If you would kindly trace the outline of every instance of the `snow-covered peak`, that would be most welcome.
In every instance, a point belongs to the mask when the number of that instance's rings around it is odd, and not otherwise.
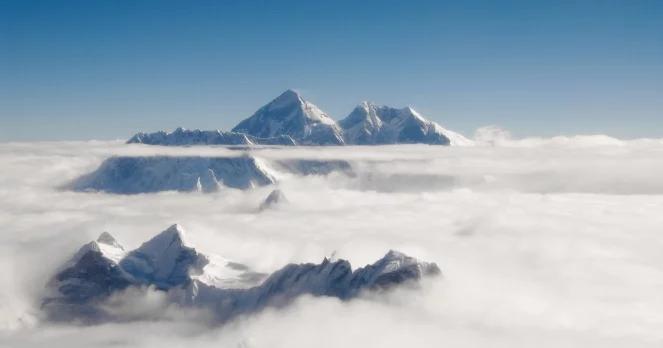
[[[349,116],[337,122],[314,104],[304,99],[300,93],[292,89],[288,89],[259,109],[251,116],[238,123],[230,132],[190,130],[179,128],[172,132],[138,133],[127,142],[160,145],[194,145],[198,144],[253,145],[339,145],[347,144],[358,145],[396,144],[471,145],[471,141],[459,134],[445,129],[438,124],[427,119],[412,107],[396,108],[363,101],[355,107]]]
[[[185,242],[185,232],[182,226],[178,224],[174,224],[140,246],[137,250],[143,253],[155,255],[165,251],[170,248],[179,248],[187,246]]]
[[[104,231],[99,236],[96,241],[101,244],[109,245],[110,246],[122,248],[122,247],[112,235],[108,232]]]
[[[368,144],[377,143],[377,138],[383,125],[383,122],[378,115],[378,106],[368,101],[364,101],[357,105],[349,116],[339,122],[340,126],[343,130],[345,142],[349,144]]]
[[[302,105],[305,101],[304,100],[298,92],[292,89],[287,89],[287,90],[283,92],[283,93],[273,100],[272,104],[285,103],[302,103]]]
[[[306,100],[297,92],[291,89],[288,89],[278,97],[268,104],[267,105],[270,110],[277,110],[281,108],[294,107],[300,109],[303,113],[300,115],[315,121],[331,125],[335,125],[335,121],[314,104]]]
[[[403,253],[393,250],[389,250],[387,254],[382,258],[375,263],[376,268],[379,269],[381,274],[393,271],[405,266],[411,265],[415,265],[419,263],[416,259],[408,256]]]
[[[44,299],[43,306],[50,318],[60,320],[82,319],[93,321],[113,320],[113,312],[108,306],[113,304],[101,301],[129,287],[153,286],[168,293],[167,299],[178,304],[208,309],[220,320],[229,319],[236,315],[253,312],[270,305],[284,305],[303,294],[318,296],[333,296],[346,300],[355,297],[363,290],[386,289],[407,282],[417,281],[426,276],[432,276],[441,273],[434,263],[421,262],[400,252],[390,251],[377,262],[353,271],[349,261],[324,259],[320,264],[289,264],[269,276],[251,271],[249,267],[215,255],[205,256],[184,244],[184,229],[176,223],[128,254],[118,263],[100,254],[99,247],[122,248],[109,233],[103,233],[98,240],[87,244],[80,250],[86,251],[77,263],[69,264],[48,283],[53,295]]]
[[[461,134],[442,127],[438,123],[432,122],[435,132],[440,134],[444,134],[449,140],[449,145],[454,146],[474,146],[475,142],[467,138]]]
[[[234,132],[246,133],[255,137],[269,138],[284,135],[288,135],[299,143],[319,145],[342,144],[343,140],[340,130],[335,121],[315,105],[305,100],[294,90],[289,89],[261,108],[250,117],[244,120],[233,128]]]
[[[397,108],[386,106],[381,106],[365,101],[357,106],[349,116],[338,122],[343,130],[346,143],[362,145],[381,144],[415,143],[449,145],[458,145],[468,143],[463,141],[464,137],[443,128],[436,123],[429,120],[424,117],[412,107]]]
[[[106,257],[112,260],[117,263],[127,254],[124,249],[109,232],[102,232],[100,236],[97,238],[96,242],[98,250]]]
[[[367,112],[370,110],[375,109],[379,106],[378,105],[370,101],[361,101],[356,107],[364,110]]]
[[[390,250],[385,256],[373,264],[366,266],[355,271],[354,276],[357,282],[366,284],[369,287],[380,287],[385,288],[408,279],[417,280],[425,276],[432,276],[439,275],[441,272],[438,266],[434,263],[422,262],[414,258],[397,251]]]
[[[90,252],[99,252],[101,256],[115,263],[119,262],[126,254],[124,248],[107,232],[103,232],[97,239],[86,244],[81,247],[72,258],[68,264],[72,265],[76,263],[87,254]]]
[[[137,249],[128,254],[121,262],[121,266],[137,280],[141,282],[154,284],[162,288],[168,288],[185,284],[191,280],[190,275],[202,273],[202,269],[208,262],[207,258],[185,243],[184,229],[179,224],[175,224],[143,244]]]

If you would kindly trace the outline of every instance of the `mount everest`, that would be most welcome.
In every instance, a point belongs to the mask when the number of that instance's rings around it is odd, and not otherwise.
[[[287,90],[234,127],[231,132],[216,130],[211,131],[178,129],[172,132],[139,133],[130,138],[127,142],[154,145],[365,145],[398,144],[465,145],[471,145],[472,141],[457,133],[444,128],[437,123],[426,119],[411,107],[399,109],[386,106],[380,106],[367,102],[362,102],[345,118],[337,122],[314,104],[305,100],[297,91]]]

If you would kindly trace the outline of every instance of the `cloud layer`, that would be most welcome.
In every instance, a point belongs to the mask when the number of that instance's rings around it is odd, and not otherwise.
[[[353,178],[342,175],[303,178],[281,174],[278,184],[290,203],[260,213],[257,209],[272,187],[246,191],[228,189],[209,194],[168,192],[129,196],[69,192],[57,188],[92,170],[110,155],[242,155],[245,151],[220,148],[167,148],[125,145],[118,142],[17,143],[0,145],[3,172],[0,176],[0,273],[0,345],[16,347],[51,346],[75,347],[125,345],[150,347],[160,344],[206,347],[414,346],[421,347],[455,346],[528,347],[535,346],[656,347],[663,343],[663,303],[660,295],[663,291],[663,214],[663,142],[656,140],[614,141],[601,137],[512,140],[499,131],[483,137],[483,146],[464,148],[416,146],[262,149],[252,153],[266,161],[299,158],[350,160],[358,175]],[[289,262],[316,262],[333,253],[359,266],[379,258],[390,248],[439,264],[445,277],[424,284],[421,290],[404,289],[378,297],[368,295],[352,302],[306,297],[286,309],[274,309],[239,319],[223,327],[209,327],[202,314],[161,307],[158,292],[134,293],[115,299],[137,322],[89,327],[53,326],[40,321],[39,300],[51,272],[80,246],[106,229],[129,249],[136,245],[175,222],[184,225],[192,242],[200,250],[219,254],[267,273]]]

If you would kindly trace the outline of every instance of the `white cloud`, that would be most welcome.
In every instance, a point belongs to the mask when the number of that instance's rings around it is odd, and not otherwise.
[[[171,149],[125,145],[115,142],[26,143],[0,145],[0,227],[0,346],[139,346],[244,347],[377,346],[534,347],[656,347],[663,343],[663,261],[661,231],[663,224],[663,142],[656,140],[608,141],[604,138],[569,137],[564,139],[508,140],[496,147],[450,148],[431,146],[410,146],[262,149],[255,153],[266,160],[289,158],[338,158],[352,161],[359,174],[355,179],[333,174],[329,178],[284,176],[280,186],[291,203],[279,209],[256,213],[256,208],[272,188],[250,191],[224,190],[216,194],[172,193],[126,196],[67,192],[55,188],[94,168],[109,155],[189,154],[235,155],[243,152],[214,147]],[[350,302],[304,296],[290,307],[241,318],[223,327],[210,327],[195,314],[176,315],[178,309],[160,307],[159,293],[151,292],[126,294],[113,300],[127,317],[138,321],[89,327],[54,326],[39,321],[39,301],[45,282],[55,268],[84,243],[108,230],[130,249],[176,221],[188,230],[188,237],[202,252],[215,252],[267,273],[289,262],[319,261],[333,252],[359,266],[375,261],[391,247],[440,265],[445,277],[424,284],[420,291],[405,289],[383,296],[371,296]]]

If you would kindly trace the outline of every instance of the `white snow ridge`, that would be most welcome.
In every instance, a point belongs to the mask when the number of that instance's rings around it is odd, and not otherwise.
[[[163,231],[131,252],[121,255],[116,251],[105,253],[95,246],[101,243],[93,242],[82,247],[76,254],[54,277],[48,284],[50,294],[43,300],[43,307],[51,321],[77,321],[90,324],[118,320],[106,300],[114,294],[128,289],[150,286],[166,294],[170,303],[187,307],[211,309],[217,321],[222,322],[241,314],[258,311],[267,306],[284,306],[299,295],[330,296],[348,300],[356,296],[362,291],[390,288],[404,283],[415,282],[423,277],[438,275],[440,271],[436,264],[422,262],[398,252],[390,251],[374,264],[352,271],[350,264],[344,260],[331,261],[325,258],[321,264],[290,264],[268,276],[252,271],[249,267],[216,255],[203,255],[186,242],[183,228],[176,224]],[[124,250],[108,233],[104,232],[99,239],[106,243],[112,243],[117,250]]]
[[[363,102],[354,109],[349,116],[338,122],[312,103],[306,100],[296,91],[289,89],[234,127],[231,132],[216,130],[209,131],[178,129],[172,132],[138,133],[127,142],[154,145],[311,145],[345,145],[416,144],[463,146],[471,145],[474,143],[458,133],[445,129],[438,124],[425,118],[410,107],[400,109]]]

